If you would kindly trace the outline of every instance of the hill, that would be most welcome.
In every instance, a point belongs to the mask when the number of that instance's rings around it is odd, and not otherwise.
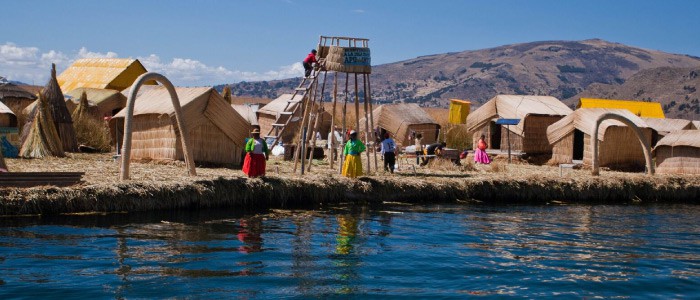
[[[641,71],[631,77],[621,85],[603,84],[596,83],[592,84],[583,92],[565,101],[572,106],[576,104],[579,97],[617,99],[630,99],[661,102],[667,117],[700,120],[700,90],[700,67],[684,68],[661,67]]]
[[[507,45],[488,49],[424,56],[400,62],[374,66],[372,72],[372,92],[374,100],[385,103],[400,101],[418,103],[424,106],[446,106],[450,98],[470,99],[479,105],[497,94],[525,94],[550,95],[561,99],[572,98],[594,83],[613,84],[622,84],[634,74],[641,70],[662,67],[700,67],[700,58],[632,47],[597,39],[580,41],[546,41]],[[256,82],[244,82],[231,85],[234,95],[273,98],[282,93],[289,93],[296,86],[300,78],[283,80]]]

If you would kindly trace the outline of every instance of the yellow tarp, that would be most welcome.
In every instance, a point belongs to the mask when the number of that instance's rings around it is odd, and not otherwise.
[[[450,99],[449,118],[449,124],[465,124],[470,111],[470,105],[471,105],[470,101],[455,99]]]
[[[665,116],[661,104],[657,102],[648,102],[625,100],[594,99],[594,98],[581,98],[576,108],[601,108],[622,109],[626,109],[639,117],[654,118],[665,118]]]

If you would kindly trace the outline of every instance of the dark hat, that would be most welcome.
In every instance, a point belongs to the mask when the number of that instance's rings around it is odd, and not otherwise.
[[[317,50],[316,49],[312,49],[311,52],[313,53],[317,53]]]

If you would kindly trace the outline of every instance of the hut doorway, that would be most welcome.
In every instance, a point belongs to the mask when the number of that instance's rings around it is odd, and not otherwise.
[[[491,121],[489,127],[489,143],[491,147],[489,148],[494,149],[501,149],[501,130],[502,126],[497,124],[493,121]]]
[[[575,160],[583,160],[584,152],[584,133],[581,131],[577,129],[574,130],[573,150],[573,154],[572,159]]]

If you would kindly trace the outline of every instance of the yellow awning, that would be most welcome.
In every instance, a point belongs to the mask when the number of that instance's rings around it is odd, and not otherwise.
[[[649,102],[626,100],[596,99],[590,98],[580,98],[577,108],[599,108],[622,109],[626,109],[639,117],[654,118],[665,118],[665,116],[661,104],[657,102]]]
[[[449,124],[465,124],[470,111],[470,105],[471,105],[470,101],[464,100],[454,99],[450,99],[449,120]]]

